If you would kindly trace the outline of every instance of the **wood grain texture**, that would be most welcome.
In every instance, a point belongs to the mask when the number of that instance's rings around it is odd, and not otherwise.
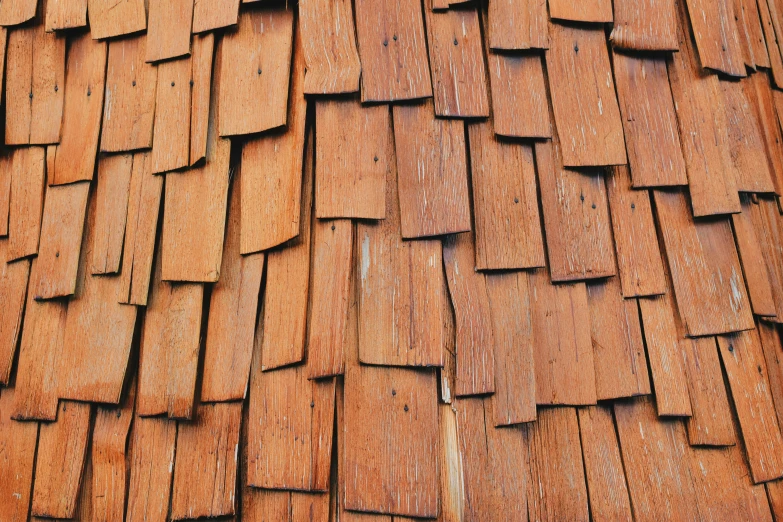
[[[624,299],[618,278],[610,278],[602,283],[591,283],[587,285],[587,291],[590,314],[591,334],[595,367],[596,393],[598,400],[612,399],[649,394],[651,391],[638,308],[635,299]]]
[[[620,113],[615,96],[614,85],[605,38],[601,30],[550,23],[551,46],[545,54],[554,118],[562,149],[564,166],[591,166],[623,164],[627,163]]]
[[[578,416],[581,446],[592,516],[596,519],[609,520],[633,520],[626,479],[617,438],[611,406],[592,406],[578,409]]]
[[[359,268],[351,273],[358,287],[359,341],[359,360],[365,364],[397,366],[443,366],[444,357],[443,302],[448,299],[444,274],[441,242],[434,239],[403,241],[400,235],[401,210],[398,206],[398,178],[391,168],[386,183],[386,219],[376,222],[360,222],[357,226],[355,262]]]
[[[470,146],[471,172],[476,245],[476,269],[508,269],[541,267],[545,265],[545,257],[541,231],[541,222],[538,208],[533,150],[531,146],[498,140],[492,133],[492,125],[490,121],[468,125]]]
[[[34,18],[36,14],[37,0],[11,0],[5,2],[0,9],[0,26],[11,26],[21,24]]]
[[[457,120],[436,119],[433,102],[427,100],[421,103],[393,106],[394,139],[397,167],[397,181],[399,185],[399,217],[401,221],[402,238],[417,238],[469,231],[471,227],[464,123]]]
[[[65,77],[65,88],[61,137],[56,148],[55,161],[47,174],[49,185],[69,183],[81,180],[92,180],[94,173],[96,156],[101,128],[101,120],[103,112],[107,56],[107,43],[93,41],[88,33],[69,39]]]
[[[716,70],[731,76],[746,76],[745,65],[743,60],[736,20],[732,1],[728,0],[707,1],[701,0],[687,0],[680,3],[681,15],[680,21],[683,29],[687,31],[689,19],[702,67]],[[684,15],[686,4],[689,16]]]
[[[534,362],[533,312],[531,306],[529,275],[523,271],[512,272],[486,274],[486,283],[493,323],[496,393],[492,396],[493,424],[497,426],[511,425],[536,420],[536,384]]]
[[[161,269],[158,261],[156,268],[146,312],[140,348],[138,401],[136,413],[145,416],[167,414],[169,418],[190,419],[193,413],[199,355],[204,285],[196,283],[172,283],[161,281]]]
[[[549,45],[547,10],[547,3],[543,0],[499,0],[488,4],[488,22],[485,26],[488,33],[489,48],[506,50],[517,49],[546,49]]]
[[[10,167],[12,159],[12,151],[4,151],[0,156],[0,237],[7,238],[8,234],[10,204],[11,194],[11,171]]]
[[[312,134],[306,142],[306,124],[307,102],[304,96],[305,64],[301,46],[301,39],[297,33],[295,38],[290,93],[288,103],[287,125],[285,129],[271,132],[245,142],[242,147],[242,183],[241,254],[247,254],[271,248],[290,240],[300,234],[300,224],[304,169],[308,169],[311,184],[308,205],[312,205],[313,147]],[[305,143],[309,143],[305,159]],[[305,221],[305,228],[309,228],[309,221]]]
[[[97,198],[96,205],[96,224],[94,245],[90,261],[90,273],[95,274],[115,274],[119,272],[122,256],[128,213],[128,205],[133,169],[134,157],[129,154],[121,154],[102,157],[99,163],[97,188],[93,197]]]
[[[474,270],[475,251],[472,233],[467,233],[447,237],[443,243],[443,258],[451,300],[455,313],[457,366],[455,395],[466,396],[495,392],[495,364],[494,351],[495,343],[489,297],[487,291],[485,275]]]
[[[770,288],[775,306],[776,322],[780,322],[783,312],[783,253],[779,246],[783,238],[783,231],[780,213],[776,204],[773,200],[759,198],[755,199],[751,198],[750,203],[747,207],[759,244],[766,269]]]
[[[354,274],[354,228],[350,220],[315,220],[313,224],[312,264],[310,282],[310,304],[309,308],[307,345],[308,353],[308,379],[343,375],[345,367],[345,339],[347,332],[348,309],[353,295],[351,281]]]
[[[0,483],[0,510],[9,522],[26,522],[28,518],[33,481],[33,474],[39,428],[36,422],[19,422],[12,420],[15,398],[15,392],[13,386],[0,390],[0,461],[4,469],[5,477]]]
[[[433,93],[430,74],[421,2],[414,0],[360,0],[355,3],[355,15],[359,54],[362,65],[361,97],[363,102],[388,102],[430,97]]]
[[[102,39],[124,35],[146,30],[147,22],[145,5],[143,0],[88,0],[88,9],[90,21],[90,31],[92,39]]]
[[[579,430],[576,410],[572,408],[546,408],[540,410],[537,422],[522,426],[528,440],[530,479],[527,484],[528,511],[530,519],[554,522],[560,520],[589,521],[588,498],[579,440]]]
[[[778,115],[783,109],[780,104],[781,96],[771,88],[769,77],[762,72],[751,76],[750,80],[755,88],[755,97],[748,85],[749,94],[755,104],[754,108],[758,110],[757,114],[766,146],[766,152],[771,166],[772,180],[776,193],[783,194],[783,135],[780,128]]]
[[[358,92],[361,69],[357,47],[353,16],[352,2],[345,0],[333,2],[325,0],[305,0],[299,3],[299,28],[304,46],[304,58],[307,68],[303,90],[307,94],[334,94]]]
[[[622,166],[611,169],[606,175],[606,180],[617,261],[622,293],[625,298],[663,294],[666,286],[663,262],[656,234],[656,230],[652,212],[649,192],[645,190],[633,190],[631,186],[632,182],[627,167]]]
[[[177,435],[175,469],[171,502],[171,519],[176,520],[233,515],[235,511],[239,437],[242,408],[242,402],[200,404],[194,423],[179,423]]]
[[[466,9],[442,11],[433,11],[425,1],[430,63],[434,94],[435,114],[440,117],[489,117],[489,102],[485,66],[482,50],[482,39],[477,9]]]
[[[64,37],[45,32],[43,22],[11,31],[7,43],[5,108],[6,112],[5,141],[7,145],[40,144],[57,143],[60,138],[63,110],[66,42]]]
[[[729,222],[723,218],[694,221],[686,196],[680,191],[665,192],[657,190],[653,192],[656,206],[656,212],[667,257],[678,307],[687,333],[694,336],[715,334],[750,329],[754,327],[750,305]]]
[[[152,175],[150,153],[136,153],[134,157],[128,200],[128,206],[122,259],[124,267],[120,275],[121,282],[118,297],[118,302],[146,306],[148,297],[153,265],[153,256],[164,178]]]
[[[615,0],[613,4],[614,10],[614,25],[609,38],[615,48],[643,51],[678,51],[677,28],[678,18],[675,0]]]
[[[758,332],[753,330],[727,336],[718,336],[718,345],[728,380],[743,439],[752,478],[754,483],[764,482],[783,476],[783,442],[769,385],[764,357]]]
[[[238,21],[240,0],[231,0],[227,1],[219,0],[196,0],[194,3],[192,29],[192,33],[200,33],[230,26],[236,25]]]
[[[146,50],[146,62],[154,62],[179,57],[189,54],[195,0],[152,0],[148,6],[148,23],[147,32],[148,36]]]
[[[8,262],[33,255],[38,252],[39,240],[44,202],[45,184],[45,150],[41,147],[14,148],[10,162],[11,194],[8,222],[8,244],[6,258]]]
[[[147,35],[143,35],[112,41],[108,46],[108,63],[106,75],[106,90],[100,146],[102,152],[118,152],[149,148],[152,146],[157,76],[157,67],[144,63],[144,53],[147,46]]]
[[[126,522],[165,522],[167,519],[175,455],[175,443],[177,436],[177,423],[163,418],[147,418],[135,416],[131,435],[129,467],[130,479],[127,500]]]
[[[190,132],[190,166],[194,165],[205,159],[207,154],[210,122],[210,109],[211,105],[213,61],[215,44],[215,37],[213,33],[193,36],[191,87]]]
[[[567,281],[600,278],[615,275],[616,269],[605,182],[601,171],[592,169],[577,171],[563,167],[560,145],[555,135],[551,142],[536,142],[534,146],[537,172],[540,191],[550,272],[553,281]]]
[[[550,281],[546,270],[536,270],[529,275],[533,328],[536,401],[540,405],[584,405],[596,403],[595,371],[589,326],[590,322],[586,289],[584,283],[553,285]]]
[[[687,184],[686,165],[681,146],[677,118],[671,92],[665,59],[630,55],[614,51],[613,56],[614,72],[630,167],[634,187],[670,186]]]
[[[764,357],[766,362],[767,376],[769,384],[769,390],[772,396],[778,423],[779,427],[783,418],[783,357],[780,356],[783,351],[783,347],[780,336],[774,324],[764,321],[759,321],[758,326],[758,332]]]
[[[741,195],[742,213],[732,215],[732,226],[752,308],[754,314],[764,316],[775,316],[777,312],[773,295],[773,290],[761,245],[755,229],[752,215],[753,211],[751,198],[747,195]]]
[[[75,290],[88,199],[90,183],[81,182],[63,186],[52,186],[47,189],[42,219],[39,250],[37,262],[38,268],[38,277],[35,286],[30,288],[35,300],[69,296],[73,294]]]
[[[680,41],[680,51],[674,54],[668,65],[669,78],[676,109],[694,214],[698,217],[739,211],[735,171],[730,157],[725,108],[717,76],[703,71],[689,36],[681,27],[677,34]],[[681,13],[680,25],[688,22],[682,18],[686,14]]]
[[[316,218],[344,218],[385,219],[385,181],[388,169],[392,168],[392,158],[394,151],[389,108],[385,105],[363,106],[356,100],[317,100],[316,105],[316,141],[315,200]],[[362,136],[361,140],[356,140],[356,136]]]
[[[240,185],[243,172],[231,188],[229,213],[221,266],[221,277],[211,290],[201,389],[201,401],[206,402],[244,399],[246,393],[252,357],[253,341],[265,257],[263,252],[247,256],[240,256]]]
[[[75,513],[78,496],[87,450],[91,417],[91,404],[68,401],[62,401],[58,409],[57,422],[41,424],[37,453],[31,512],[32,516],[43,516],[55,518],[72,518]]]
[[[240,16],[237,30],[227,34],[223,41],[223,52],[220,79],[220,115],[218,123],[220,136],[252,134],[282,126],[287,123],[287,107],[293,43],[293,12],[284,6],[243,12]],[[270,50],[258,53],[258,48]]]
[[[752,0],[741,0],[735,3],[735,12],[739,11],[741,14],[740,19],[744,21],[744,24],[747,35],[749,49],[755,66],[760,67],[769,68],[770,64],[769,55],[763,31],[759,9],[756,2]]]
[[[11,371],[22,330],[22,326],[30,269],[30,260],[23,260],[8,264],[6,260],[8,245],[8,240],[0,240],[0,300],[4,303],[0,310],[0,383],[8,386],[11,375]]]
[[[47,32],[59,30],[72,29],[87,26],[87,20],[88,0],[48,0],[45,4],[45,28]]]
[[[657,418],[652,400],[640,398],[629,402],[619,402],[614,405],[615,417],[625,471],[635,518],[640,521],[652,521],[671,518],[694,521],[701,520],[698,510],[695,486],[691,477],[687,457],[688,445],[681,421]]]
[[[778,16],[779,9],[775,1],[770,1],[766,2],[761,1],[757,2],[764,38],[767,43],[766,47],[768,52],[770,67],[775,84],[779,87],[783,85],[783,60],[778,40],[776,37],[777,27],[780,27]],[[771,12],[774,7],[774,20]]]
[[[153,173],[162,173],[188,166],[190,162],[190,135],[192,88],[189,83],[193,77],[193,61],[190,57],[161,63],[157,67],[157,81],[152,155]]]
[[[610,0],[589,0],[576,3],[565,0],[548,0],[550,16],[553,19],[557,19],[578,22],[588,22],[601,23],[612,22],[613,18],[612,6]]]

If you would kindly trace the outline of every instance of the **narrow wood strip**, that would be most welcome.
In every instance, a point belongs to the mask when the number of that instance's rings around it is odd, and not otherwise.
[[[678,51],[677,28],[677,8],[674,0],[614,0],[614,25],[609,38],[615,48],[643,51]]]
[[[750,196],[741,194],[742,213],[732,215],[732,222],[734,234],[753,311],[755,315],[773,316],[777,314],[772,286],[760,241],[755,230],[752,215],[753,210]]]
[[[47,32],[68,29],[72,29],[87,26],[87,18],[88,0],[48,0],[45,4],[45,27]]]
[[[192,166],[206,158],[208,144],[209,130],[210,103],[212,88],[212,79],[213,59],[215,43],[215,37],[213,33],[193,36],[193,50],[191,59],[193,65],[191,97],[190,124],[190,165]]]
[[[770,67],[775,85],[779,87],[783,85],[783,60],[777,37],[775,25],[780,23],[777,21],[778,13],[776,3],[772,2],[760,0],[757,3],[768,54],[770,62]],[[774,18],[774,22],[772,13],[773,6],[775,7]]]
[[[227,1],[217,0],[200,0],[194,2],[194,6],[192,28],[192,33],[200,33],[230,26],[236,25],[238,21],[240,0],[231,0]]]
[[[5,150],[0,156],[0,237],[7,238],[8,234],[9,218],[11,194],[11,175],[12,151]]]
[[[130,478],[127,501],[126,521],[131,522],[165,522],[168,514],[177,432],[177,423],[167,419],[157,418],[146,418],[135,416],[131,435],[129,464]]]
[[[19,422],[12,420],[15,398],[15,392],[14,387],[4,388],[0,391],[0,447],[4,448],[2,455],[4,474],[4,480],[0,481],[0,510],[9,522],[26,522],[28,519],[33,481],[33,473],[39,429],[37,422]]]
[[[731,76],[745,77],[746,74],[734,10],[732,1],[726,0],[709,1],[699,0],[687,0],[682,3],[681,12],[685,12],[684,6],[686,3],[689,16],[681,15],[680,21],[684,30],[687,31],[689,18],[702,67],[716,70]]]
[[[145,30],[147,26],[146,11],[143,0],[119,0],[88,0],[88,7],[91,37],[95,39],[101,39],[125,35]]]
[[[771,199],[751,198],[750,203],[747,207],[761,250],[775,307],[776,322],[780,322],[783,317],[783,258],[778,246],[783,238],[783,231],[780,214],[776,203]]]
[[[782,112],[778,109],[780,94],[773,90],[768,77],[765,73],[760,72],[751,76],[750,81],[755,88],[755,94],[748,85],[749,95],[753,100],[766,146],[766,153],[770,163],[772,175],[772,181],[776,194],[783,194],[783,134],[780,127],[778,115]]]
[[[489,49],[546,49],[549,45],[549,41],[546,3],[538,0],[525,0],[521,1],[509,0],[499,0],[488,4],[488,22],[485,26],[488,33]],[[433,0],[433,9],[436,4]]]
[[[89,271],[93,274],[117,274],[120,270],[124,240],[127,222],[130,187],[134,168],[134,157],[128,154],[104,156],[99,162],[97,187],[94,197],[97,198],[95,240]]]
[[[30,268],[30,260],[23,260],[8,264],[7,261],[8,240],[0,240],[0,301],[4,302],[0,310],[0,383],[8,386],[11,375],[11,371],[22,330],[22,323],[25,306]]]
[[[25,147],[14,149],[11,160],[11,196],[8,223],[8,248],[6,256],[7,262],[36,254],[38,250],[44,200],[45,186],[45,150],[41,147]]]
[[[195,0],[158,0],[148,5],[148,24],[147,31],[148,37],[146,49],[146,62],[154,62],[186,55],[190,53],[190,46],[194,7]]]
[[[765,39],[763,32],[759,8],[754,0],[739,0],[739,4],[741,13],[741,17],[744,21],[745,26],[748,36],[748,43],[756,67],[770,68],[770,62]],[[735,12],[737,11],[736,2],[735,4]]]
[[[190,165],[190,134],[192,90],[190,82],[193,77],[193,62],[190,57],[161,63],[158,67],[154,127],[152,150],[153,173],[160,173],[175,170]]]
[[[769,390],[772,397],[779,427],[783,419],[783,359],[780,355],[783,350],[779,333],[775,325],[765,321],[758,321],[758,331],[765,360],[769,385]]]

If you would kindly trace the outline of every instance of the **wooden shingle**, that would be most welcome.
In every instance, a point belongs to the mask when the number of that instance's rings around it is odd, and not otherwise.
[[[678,18],[675,0],[614,0],[614,24],[610,37],[611,42],[616,48],[643,51],[678,51],[677,28]]]
[[[547,13],[547,7],[545,0],[498,0],[489,3],[488,14],[488,24],[485,25],[485,29],[488,33],[489,47],[493,49],[546,49],[549,45]]]
[[[144,30],[147,26],[147,22],[145,5],[143,0],[121,0],[117,2],[113,0],[88,0],[88,9],[90,24],[91,37],[95,39],[101,39],[129,34]]]
[[[191,32],[195,0],[157,0],[150,3],[148,7],[148,25],[147,29],[146,62],[154,62],[183,56],[190,53]]]
[[[11,263],[7,263],[8,240],[2,239],[0,243],[0,297],[5,305],[0,308],[0,383],[5,385],[9,384],[11,371],[22,330],[23,313],[24,313],[31,262],[27,259]]]
[[[14,387],[0,389],[0,448],[4,448],[0,452],[4,467],[5,479],[0,482],[0,508],[9,522],[24,522],[28,520],[33,481],[34,466],[39,429],[38,422],[17,422],[12,419],[15,397]]]

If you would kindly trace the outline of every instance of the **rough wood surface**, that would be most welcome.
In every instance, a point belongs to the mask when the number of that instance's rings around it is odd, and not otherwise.
[[[73,29],[86,26],[87,20],[88,0],[48,0],[45,3],[45,27],[47,32],[58,30]]]
[[[28,518],[32,490],[34,465],[39,431],[38,423],[32,422],[19,422],[12,420],[15,398],[15,391],[13,387],[0,389],[0,459],[4,472],[4,480],[0,481],[0,510],[8,522],[26,522]]]
[[[8,234],[8,221],[10,208],[11,190],[11,171],[10,167],[12,159],[12,151],[4,151],[0,156],[0,237],[7,238]]]
[[[485,26],[488,33],[489,48],[508,50],[515,49],[546,49],[549,45],[547,10],[547,3],[543,0],[499,0],[489,3],[488,14],[488,22]]]
[[[11,26],[21,24],[34,18],[36,14],[37,0],[7,0],[0,8],[0,26]]]
[[[757,114],[763,136],[766,143],[766,153],[771,165],[772,180],[776,194],[783,194],[783,134],[780,127],[778,115],[783,109],[780,104],[781,95],[772,89],[768,76],[761,72],[751,76],[750,81],[755,88],[754,92],[746,85],[750,91],[749,96],[753,99],[754,107],[758,110]]]
[[[399,217],[401,221],[402,238],[417,238],[469,231],[471,227],[466,154],[465,127],[461,121],[435,118],[434,104],[429,100],[420,103],[393,106],[394,139],[397,167],[397,179],[395,183],[399,182]]]
[[[11,375],[11,371],[22,330],[22,323],[25,306],[30,270],[30,260],[22,260],[8,264],[7,259],[8,241],[4,239],[0,241],[0,295],[3,305],[0,309],[0,383],[8,386]]]
[[[190,140],[190,166],[194,165],[205,159],[207,154],[210,123],[210,113],[212,89],[212,79],[215,38],[213,32],[201,35],[194,35],[193,40],[193,49],[191,60],[193,65],[191,79]]]
[[[129,34],[145,30],[147,25],[145,4],[143,0],[88,0],[88,9],[90,21],[90,31],[92,39],[102,39]]]
[[[698,0],[685,0],[680,2],[681,8],[680,24],[687,30],[689,19],[702,67],[716,70],[731,76],[746,76],[745,65],[743,59],[736,19],[732,0],[716,0],[712,1]],[[685,14],[685,7],[686,3],[689,16]]]
[[[135,416],[131,435],[129,467],[130,479],[127,500],[126,521],[131,522],[165,522],[167,519],[175,454],[175,442],[177,435],[177,424],[164,418],[147,418]]]
[[[192,33],[200,33],[230,26],[236,25],[238,21],[240,0],[195,0],[194,4],[192,28]]]
[[[148,8],[148,18],[146,54],[146,62],[154,62],[183,56],[190,53],[191,32],[192,26],[195,0],[156,0],[149,3]]]
[[[93,274],[115,274],[119,272],[122,256],[128,213],[128,205],[131,181],[134,168],[134,156],[127,154],[104,156],[100,160],[98,170],[98,181],[97,188],[93,196],[97,199],[95,237],[89,271]]]
[[[41,147],[14,148],[10,163],[11,193],[8,221],[8,244],[6,258],[7,262],[36,254],[38,251],[45,191],[45,150]]]
[[[391,126],[390,110],[386,105],[363,106],[356,100],[318,100],[316,104],[315,199],[316,218],[346,218],[383,219],[385,215],[385,181],[388,169],[392,168],[394,149]],[[357,142],[357,135],[363,138]]]
[[[769,390],[772,396],[778,422],[779,427],[783,418],[783,358],[781,355],[783,348],[779,334],[774,324],[763,321],[758,322],[758,331],[765,360],[769,385]]]
[[[553,19],[558,19],[567,21],[582,22],[592,22],[597,23],[612,22],[613,17],[612,8],[612,4],[610,0],[588,0],[580,2],[572,2],[568,0],[548,0],[550,16]]]
[[[775,0],[766,2],[760,1],[757,3],[763,31],[764,38],[768,44],[766,45],[770,62],[770,66],[775,85],[779,87],[783,85],[783,60],[778,40],[776,37],[776,26],[780,27],[778,19],[778,10]],[[772,11],[773,6],[776,8],[773,21]]]
[[[388,102],[430,97],[433,93],[431,82],[422,8],[422,3],[416,0],[360,0],[355,2],[355,15],[359,56],[362,64],[361,97],[363,102]]]
[[[152,146],[153,173],[160,173],[175,170],[190,165],[190,134],[192,89],[190,82],[193,77],[193,61],[191,57],[161,63],[158,67],[155,108],[154,131]]]
[[[642,51],[678,51],[677,28],[678,20],[676,4],[674,0],[614,0],[614,23],[610,38],[611,42],[616,48]]]
[[[760,242],[755,229],[752,214],[754,210],[752,206],[756,206],[748,195],[741,195],[742,213],[732,215],[732,222],[734,234],[752,307],[753,313],[757,315],[768,316],[773,316],[777,314],[771,281]]]

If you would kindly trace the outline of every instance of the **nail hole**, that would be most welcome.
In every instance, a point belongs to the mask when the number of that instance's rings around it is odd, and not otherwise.
[[[592,205],[592,209],[596,209],[597,207],[595,203],[593,204]]]
[[[260,75],[262,74],[262,69],[260,68],[257,69],[257,74]]]
[[[388,41],[386,40],[383,41],[383,46],[386,46],[384,47],[388,46]]]
[[[397,35],[394,35],[393,38],[394,41],[397,41],[398,38]]]
[[[408,405],[405,405],[404,407],[404,411],[407,412],[409,411],[409,409]]]
[[[392,396],[396,396],[396,390],[392,389]]]
[[[514,203],[519,203],[519,198],[515,197],[514,199]]]
[[[458,44],[458,40],[456,39],[454,39],[453,43],[456,47]]]
[[[578,45],[575,45],[574,47],[574,51],[578,53],[579,52],[579,48]]]
[[[194,85],[194,81],[192,80],[191,79],[189,83],[190,87],[193,87]]]
[[[172,88],[173,87],[175,86],[175,82],[173,80],[171,83]]]
[[[56,84],[54,87],[54,91],[57,92],[58,92],[59,88]]]
[[[56,252],[55,257],[58,258],[59,258],[60,254],[59,252]]]
[[[134,79],[132,82],[132,86],[134,86],[134,88],[137,84],[137,83]]]
[[[29,94],[29,98],[31,99],[33,98],[33,94],[31,91]]]
[[[335,225],[332,225],[331,228],[331,230],[335,230],[336,226],[335,228]]]
[[[635,203],[632,203],[631,205],[631,209],[635,209]]]
[[[310,406],[312,408],[314,408],[315,405],[313,401],[311,401]]]
[[[376,155],[374,158],[374,162],[378,162],[379,160],[379,159]]]
[[[729,352],[733,352],[734,350],[734,348],[732,344],[729,344],[728,349]]]

